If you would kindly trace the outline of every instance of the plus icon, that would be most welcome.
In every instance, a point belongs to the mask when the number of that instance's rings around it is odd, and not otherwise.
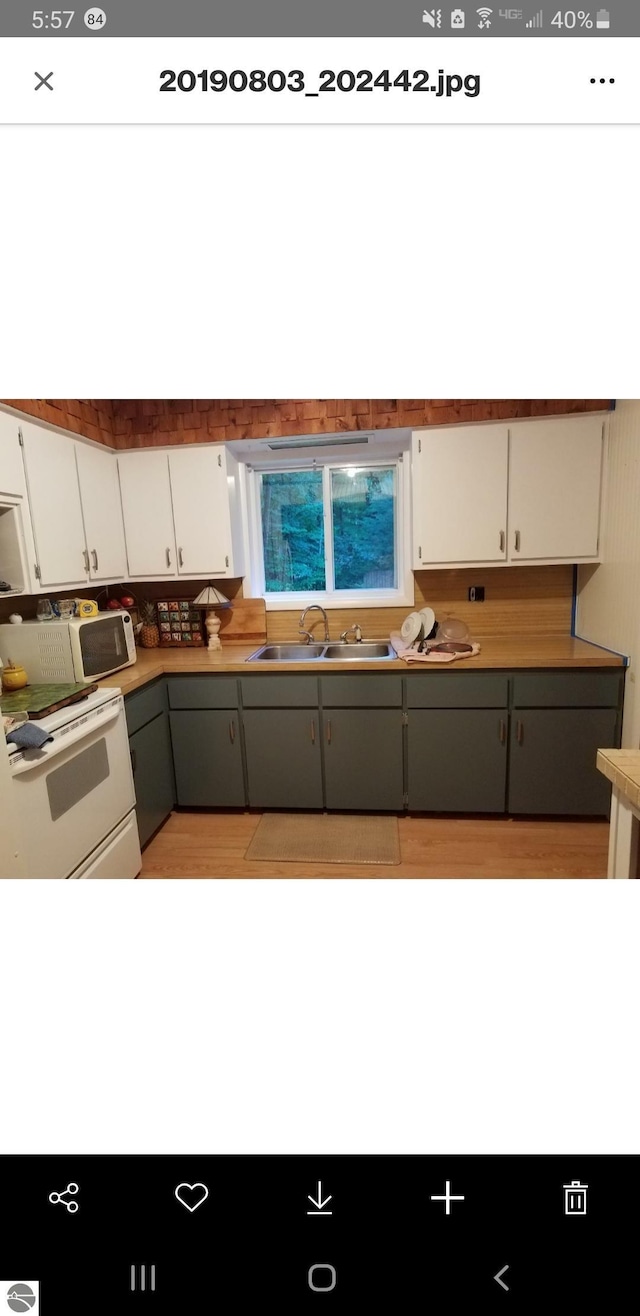
[[[445,1202],[445,1215],[451,1215],[451,1203],[454,1201],[465,1201],[464,1195],[453,1195],[451,1192],[451,1185],[450,1181],[445,1181],[445,1191],[443,1195],[431,1195],[431,1201]]]

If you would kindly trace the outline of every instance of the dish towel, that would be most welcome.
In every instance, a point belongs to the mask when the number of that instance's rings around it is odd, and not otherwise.
[[[475,642],[469,652],[444,653],[440,652],[419,652],[414,648],[407,648],[404,641],[399,633],[391,633],[390,641],[398,657],[408,663],[446,663],[476,656],[480,651],[480,645]]]
[[[52,736],[31,721],[27,721],[19,725],[7,734],[6,740],[22,749],[39,748],[49,741],[53,740]]]

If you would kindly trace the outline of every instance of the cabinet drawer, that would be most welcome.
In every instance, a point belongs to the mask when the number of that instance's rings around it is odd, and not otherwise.
[[[216,709],[237,708],[238,702],[237,682],[235,678],[205,674],[186,677],[169,677],[168,682],[169,704],[172,709]]]
[[[315,677],[280,674],[265,676],[245,677],[240,680],[244,707],[318,707],[318,683]]]
[[[515,674],[513,684],[513,706],[522,708],[531,707],[617,707],[620,701],[623,679],[623,669],[617,671],[557,671]]]
[[[408,708],[505,708],[508,703],[508,676],[504,674],[426,672],[409,674],[406,678]]]
[[[125,711],[129,737],[155,717],[166,711],[166,684],[163,677],[148,686],[127,696],[125,700]]]
[[[319,680],[323,707],[402,707],[402,677],[394,674],[373,674],[350,673],[324,676]]]

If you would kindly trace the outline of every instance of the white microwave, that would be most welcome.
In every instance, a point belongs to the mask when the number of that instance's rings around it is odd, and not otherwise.
[[[25,666],[30,683],[87,683],[95,681],[136,662],[136,651],[132,620],[127,611],[114,611],[87,618],[56,619],[44,622],[29,620],[19,624],[0,624],[0,657],[5,665],[10,661]]]

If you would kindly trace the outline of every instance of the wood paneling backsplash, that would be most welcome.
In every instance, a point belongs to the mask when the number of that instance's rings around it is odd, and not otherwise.
[[[302,399],[286,400],[19,400],[2,401],[33,417],[118,448],[284,437],[298,435],[478,422],[606,410],[610,404],[608,400],[432,400],[421,399],[319,400]]]
[[[440,621],[447,612],[463,619],[469,627],[472,636],[570,635],[573,592],[573,566],[563,566],[482,568],[459,570],[434,570],[415,573],[415,608],[431,605]],[[332,639],[356,621],[360,623],[365,638],[385,638],[392,630],[398,630],[410,609],[407,605],[397,608],[361,608],[356,604],[346,608],[327,608]],[[290,611],[267,611],[267,637],[273,641],[291,640],[296,634],[300,614]],[[468,603],[468,590],[471,585],[485,585],[484,603]],[[322,617],[312,613],[309,620],[318,636],[322,634]]]
[[[479,568],[460,570],[434,570],[415,573],[415,607],[432,606],[439,621],[448,612],[465,620],[474,638],[489,636],[570,635],[573,594],[573,566],[563,566]],[[332,639],[356,621],[360,622],[365,638],[384,638],[393,630],[398,630],[410,608],[362,608],[354,605],[347,608],[327,608]],[[201,590],[203,582],[166,582],[114,586],[109,592],[114,596],[130,593],[139,600],[144,598],[193,597]],[[299,617],[298,610],[267,611],[267,631],[269,640],[282,642],[296,637]],[[27,617],[35,617],[37,600],[34,596],[0,600],[0,621],[6,621],[13,611]],[[243,596],[242,580],[220,580],[214,583],[230,598]],[[469,585],[485,585],[485,602],[477,604],[468,602]],[[81,591],[83,597],[97,597],[103,606],[105,593],[86,588]],[[311,614],[309,621],[321,635],[322,621],[318,614]],[[80,591],[71,591],[55,597],[71,597]]]

